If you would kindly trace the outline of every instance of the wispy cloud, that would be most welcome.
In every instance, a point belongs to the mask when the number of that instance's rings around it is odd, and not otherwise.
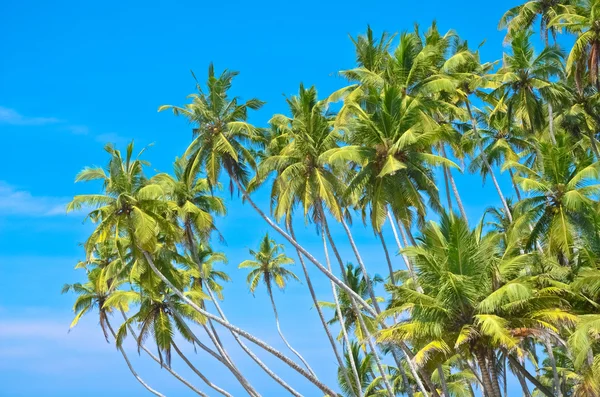
[[[0,107],[0,124],[16,125],[21,126],[37,126],[60,123],[62,120],[52,117],[32,117],[23,115],[13,109],[1,106]]]
[[[25,190],[21,190],[3,181],[0,181],[0,215],[27,216],[37,217],[42,216],[52,216],[65,214],[65,206],[69,201],[68,197],[36,196]]]
[[[96,141],[102,143],[112,143],[116,145],[122,145],[128,142],[128,139],[119,135],[119,134],[112,132],[113,133],[108,133],[97,135],[95,138]]]

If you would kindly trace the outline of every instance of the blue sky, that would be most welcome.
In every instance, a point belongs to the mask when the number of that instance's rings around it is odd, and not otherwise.
[[[0,158],[0,368],[0,395],[13,397],[54,396],[139,396],[147,394],[128,373],[118,352],[104,341],[92,315],[68,334],[73,296],[60,296],[61,284],[81,280],[73,265],[83,257],[80,245],[92,226],[82,224],[82,215],[65,215],[64,206],[74,194],[94,192],[94,186],[74,185],[74,175],[84,166],[105,164],[104,144],[110,141],[122,146],[132,138],[139,148],[154,142],[146,157],[155,169],[169,172],[173,159],[184,151],[192,134],[186,122],[156,110],[161,104],[182,104],[194,88],[190,68],[202,79],[211,60],[218,70],[225,68],[241,71],[233,90],[243,98],[258,97],[268,102],[250,121],[263,126],[273,113],[286,112],[284,97],[296,93],[300,82],[316,85],[322,97],[345,84],[335,73],[354,64],[353,46],[347,35],[361,34],[369,23],[376,33],[411,29],[415,21],[425,27],[435,18],[442,31],[452,28],[475,45],[487,39],[481,53],[485,61],[501,58],[503,34],[495,29],[501,14],[518,1],[499,2],[426,0],[418,2],[348,1],[308,1],[300,2],[206,2],[200,1],[8,2],[0,15],[0,119],[0,135],[3,149]],[[250,295],[237,265],[258,242],[268,226],[236,197],[228,199],[229,215],[218,223],[228,245],[214,245],[231,258],[227,268],[234,281],[226,286],[224,307],[232,322],[282,349],[265,291]],[[291,343],[302,352],[324,382],[334,383],[334,361],[305,285],[297,283],[275,297],[281,309],[282,326]],[[499,203],[491,185],[482,187],[479,176],[461,175],[456,178],[471,219],[478,219],[487,205]],[[190,393],[150,361],[138,358],[133,346],[126,347],[141,375],[166,395],[186,396]],[[352,227],[371,272],[386,274],[380,245],[359,222]],[[281,395],[280,390],[249,361],[240,350],[232,347],[232,356],[264,396]],[[190,350],[195,363],[235,395],[242,395],[238,386],[215,362]],[[300,239],[320,257],[321,247],[313,227],[298,223]],[[285,369],[281,374],[306,396],[319,395],[316,390]],[[329,300],[329,284],[313,271],[320,299]],[[267,209],[266,194],[259,192],[257,200]],[[337,240],[346,241],[341,230],[334,229]],[[175,368],[191,378],[191,374],[176,362]],[[393,241],[390,231],[385,230],[389,246]],[[260,354],[269,363],[279,366],[270,357]],[[347,258],[352,258],[350,249],[344,249]],[[509,191],[505,178],[502,185]]]

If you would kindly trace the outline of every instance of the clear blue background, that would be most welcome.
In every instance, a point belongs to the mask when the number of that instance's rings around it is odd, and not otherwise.
[[[92,226],[82,224],[82,214],[65,216],[64,205],[74,194],[95,192],[95,186],[74,185],[74,175],[85,165],[105,165],[104,144],[111,141],[121,146],[133,138],[139,148],[154,142],[146,157],[155,169],[170,171],[172,160],[184,151],[192,135],[186,121],[156,111],[161,104],[183,104],[194,88],[190,68],[203,80],[210,61],[217,67],[242,71],[235,81],[233,93],[244,98],[256,96],[268,102],[250,121],[263,126],[273,113],[286,112],[284,97],[295,94],[299,84],[316,85],[323,97],[346,83],[335,72],[354,66],[353,46],[348,36],[363,33],[369,23],[377,34],[411,29],[415,21],[424,29],[436,18],[442,32],[452,28],[474,45],[487,40],[481,52],[485,61],[501,59],[503,36],[496,28],[500,16],[518,1],[433,0],[407,1],[311,1],[296,2],[112,1],[92,2],[68,1],[5,1],[0,19],[0,212],[0,396],[139,396],[147,394],[131,376],[118,352],[104,341],[93,314],[68,334],[73,296],[60,296],[61,284],[82,279],[72,266],[83,257],[80,243],[84,241]],[[234,281],[226,287],[223,305],[231,321],[284,350],[277,334],[266,293],[260,289],[253,298],[236,266],[258,242],[268,227],[236,196],[228,200],[229,215],[217,223],[228,245],[215,244],[215,249],[225,251],[231,260],[227,268]],[[283,329],[293,345],[302,352],[325,383],[335,384],[335,362],[304,284],[294,283],[283,293],[276,291]],[[499,203],[491,185],[483,187],[478,175],[456,176],[471,220],[478,219],[487,205]],[[147,358],[139,359],[131,343],[126,346],[140,374],[153,386],[169,396],[192,395]],[[387,274],[381,250],[372,233],[357,221],[353,229],[371,273]],[[232,355],[263,396],[282,396],[282,391],[232,344]],[[236,395],[242,394],[234,380],[214,361],[187,348],[194,362],[220,385]],[[297,223],[301,241],[319,255],[322,248],[313,226]],[[282,375],[307,397],[321,394],[290,371],[283,370]],[[312,272],[320,299],[331,300],[328,282],[316,272]],[[193,380],[193,376],[178,361],[174,367]],[[257,200],[267,209],[267,195],[259,191]],[[346,247],[344,234],[335,228],[335,238]],[[389,247],[394,246],[391,232],[385,231]],[[268,363],[281,368],[280,364],[261,353]],[[501,180],[506,192],[511,191],[504,175]],[[345,258],[353,259],[350,249],[345,248]]]

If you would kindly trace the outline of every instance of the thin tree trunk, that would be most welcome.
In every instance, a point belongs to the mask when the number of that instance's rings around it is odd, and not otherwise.
[[[549,133],[550,139],[553,145],[556,145],[556,138],[554,132],[554,131],[553,108],[551,103],[548,101],[547,105],[548,111],[549,131]]]
[[[270,283],[267,283],[267,288],[270,299],[272,306],[276,322],[276,326],[279,334],[284,343],[303,363],[307,369],[312,375],[316,377],[315,373],[304,358],[292,347],[283,334],[281,330],[280,325],[278,314],[271,287]]]
[[[418,285],[416,275],[413,268],[411,263],[408,258],[403,252],[404,247],[400,241],[398,234],[398,232],[396,228],[395,221],[392,217],[391,213],[388,208],[387,216],[391,226],[396,243],[398,247],[398,250],[402,257],[404,261],[406,267],[411,277],[416,284]]]
[[[423,385],[421,378],[415,365],[412,359],[413,355],[405,344],[401,341],[400,346],[407,358],[406,360],[420,390],[422,391],[423,397],[428,397],[427,389]],[[321,205],[320,211],[323,229],[327,237],[338,262],[345,281],[346,281],[346,275],[342,259],[330,233],[328,225]],[[379,360],[379,356],[372,346],[371,336],[365,324],[359,309],[352,298],[350,300],[352,304],[363,333],[366,335],[365,339],[371,343],[370,347],[373,353],[376,364]],[[397,366],[399,366],[400,362],[398,358],[394,356]],[[428,377],[424,377],[429,386],[431,382]],[[435,397],[439,397],[434,387],[433,392]],[[383,328],[387,327],[381,320],[380,322]],[[382,371],[382,377],[385,381],[386,377]]]
[[[487,157],[487,155],[481,146],[481,143],[477,127],[477,124],[471,109],[470,102],[468,98],[466,98],[465,102],[469,116],[471,120],[472,127],[476,137],[477,141],[477,145],[480,149],[482,158],[484,164],[488,169],[490,176],[500,198],[503,206],[506,212],[508,218],[511,223],[513,222],[512,214],[509,208],[506,200],[503,194],[497,181],[492,168]]]
[[[530,373],[526,369],[517,359],[510,355],[507,356],[511,364],[535,386],[538,390],[544,394],[549,397],[554,397],[551,391],[545,386],[538,381],[537,378]],[[504,353],[507,354],[506,350]]]
[[[177,353],[193,372],[201,378],[208,386],[224,396],[229,397],[233,397],[232,395],[218,386],[214,384],[192,364],[175,343],[173,341],[172,345]]]
[[[451,397],[451,395],[449,392],[444,372],[443,373],[443,368],[442,364],[438,364],[437,369],[438,374],[440,378],[440,383],[442,388],[443,396],[446,397]]]
[[[518,201],[521,201],[522,199],[520,191],[517,184],[516,183],[513,171],[509,167],[509,173],[517,198]]]
[[[391,284],[395,284],[395,281],[393,268],[391,260],[386,243],[385,242],[384,237],[381,231],[380,230],[377,234],[382,245],[388,267],[390,279]]]
[[[130,371],[139,383],[150,392],[155,395],[159,397],[164,397],[166,396],[150,387],[137,373],[130,362],[127,355],[122,347],[117,345],[117,348],[121,353]],[[114,339],[116,340],[116,334],[113,329],[107,317],[106,323]]]
[[[449,179],[453,194],[455,198],[461,214],[464,219],[468,224],[468,218],[461,198],[453,176],[450,168],[446,166],[446,170],[448,179]],[[441,148],[443,157],[447,159],[447,157],[444,145],[442,144]],[[451,206],[450,208],[451,212],[452,210]]]
[[[553,381],[554,391],[557,397],[562,397],[561,389],[560,384],[560,377],[558,372],[552,344],[548,340],[544,338],[543,341],[545,345],[551,365],[553,373]]]
[[[375,317],[377,314],[370,305],[343,282],[333,274],[326,269],[320,262],[294,239],[288,234],[258,207],[256,203],[251,198],[248,193],[244,190],[239,181],[235,180],[238,188],[242,193],[243,196],[263,219],[275,230],[299,251],[323,273],[341,289],[348,293],[351,296],[367,311]]]
[[[445,186],[446,195],[447,203],[449,211],[453,211],[453,207],[452,203],[450,187],[449,188],[448,173],[448,167],[445,165],[443,165],[444,180]]]
[[[173,314],[184,327],[193,340],[200,348],[208,353],[232,372],[232,373],[248,393],[252,396],[260,397],[260,395],[248,382],[239,372],[235,366],[223,356],[223,351],[219,349],[217,345],[217,349],[221,355],[218,354],[207,346],[201,341],[199,339],[180,315],[174,310],[172,310]]]
[[[375,345],[373,342],[372,337],[364,321],[362,314],[353,299],[350,296],[350,300],[352,304],[365,339],[373,355],[377,367],[380,373],[386,389],[390,397],[395,396],[389,380],[389,376],[384,370],[382,363]],[[327,224],[322,206],[319,207],[321,217],[321,221],[327,237],[338,260],[342,273],[345,278],[345,270],[340,256],[334,243]],[[368,276],[364,277],[368,280]],[[372,300],[375,301],[374,297]]]
[[[240,346],[245,353],[249,355],[251,359],[257,363],[257,365],[279,384],[293,395],[297,397],[302,395],[294,389],[265,365],[263,361],[258,358],[246,344],[242,341],[234,330],[217,321],[222,325],[229,329],[232,335],[236,341]],[[213,294],[211,289],[207,288],[210,297],[217,310],[217,311],[224,322],[229,322]],[[244,335],[240,334],[241,335],[245,337]],[[248,339],[252,341],[251,339],[247,338]]]
[[[597,142],[595,137],[593,133],[591,132],[589,132],[590,145],[591,145],[592,150],[594,153],[596,157],[596,160],[600,160],[600,154],[599,150],[597,146]]]
[[[156,266],[151,255],[147,251],[142,250],[143,254],[154,273],[181,299],[194,310],[205,317],[209,318],[228,329],[234,334],[237,334],[252,342],[273,355],[285,363],[317,387],[326,394],[330,396],[336,396],[335,392],[282,353],[258,338],[234,325],[230,323],[225,319],[218,317],[203,309],[191,300],[168,279],[162,274]],[[288,385],[288,391],[297,396],[301,395],[296,392]],[[254,354],[252,354],[257,360],[260,361]],[[214,300],[215,306],[219,304]]]
[[[155,356],[145,345],[141,344],[140,348],[145,352],[156,362],[164,368],[176,378],[189,388],[199,395],[203,397],[208,397],[207,395],[198,389],[168,366],[163,365],[158,357]],[[130,333],[135,340],[139,339],[138,338],[133,328],[130,324],[127,324],[127,327]],[[121,309],[120,311],[124,320],[126,324],[128,319],[124,311]]]
[[[334,302],[336,309],[336,315],[340,324],[343,340],[349,350],[351,347],[350,339],[348,335],[344,317],[342,313],[338,295],[335,285],[330,281]],[[362,383],[358,374],[356,363],[353,354],[350,352],[348,356],[351,366],[359,395],[362,396]],[[331,263],[324,231],[322,229],[321,235],[327,267],[332,272]]]
[[[215,347],[219,353],[229,364],[228,368],[248,393],[252,396],[259,396],[258,392],[252,387],[250,383],[241,373],[235,365],[226,350],[223,346],[218,336],[218,334],[211,320],[207,320],[212,330],[212,334],[205,324],[204,328]],[[202,272],[201,264],[198,255],[192,231],[190,224],[186,222],[185,227],[185,232],[187,240],[188,249],[200,272]],[[210,290],[208,283],[204,282],[206,289]],[[211,295],[214,300],[216,298]]]
[[[524,377],[521,372],[517,371],[514,372],[516,372],[516,376],[523,391],[523,393],[524,397],[531,397],[531,393],[530,392],[526,381]]]
[[[339,367],[348,385],[352,384],[351,383],[348,373],[338,349],[334,338],[331,333],[320,306],[313,287],[312,282],[302,255],[299,250],[296,250],[303,270],[309,291],[323,327],[331,345]],[[359,389],[361,388],[361,384],[353,357],[351,355],[350,360],[351,368]],[[336,309],[338,313],[341,313],[336,291],[333,283],[330,279],[330,283],[333,291],[336,304]],[[294,230],[291,221],[287,221],[287,226],[292,238],[296,240]],[[344,337],[348,339],[345,326],[342,319],[340,323]],[[331,270],[329,263],[328,267],[331,272]],[[362,394],[362,389],[358,392]],[[356,397],[363,397],[360,395]]]

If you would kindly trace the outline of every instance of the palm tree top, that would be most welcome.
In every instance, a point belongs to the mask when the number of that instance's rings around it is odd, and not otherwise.
[[[284,289],[290,279],[299,281],[298,277],[290,270],[285,267],[294,264],[293,260],[285,255],[283,245],[275,242],[267,233],[261,241],[258,251],[250,249],[249,253],[255,258],[251,260],[246,260],[239,264],[239,268],[247,268],[252,269],[248,275],[247,280],[251,292],[254,293],[261,279],[270,291],[274,282],[280,289]]]

